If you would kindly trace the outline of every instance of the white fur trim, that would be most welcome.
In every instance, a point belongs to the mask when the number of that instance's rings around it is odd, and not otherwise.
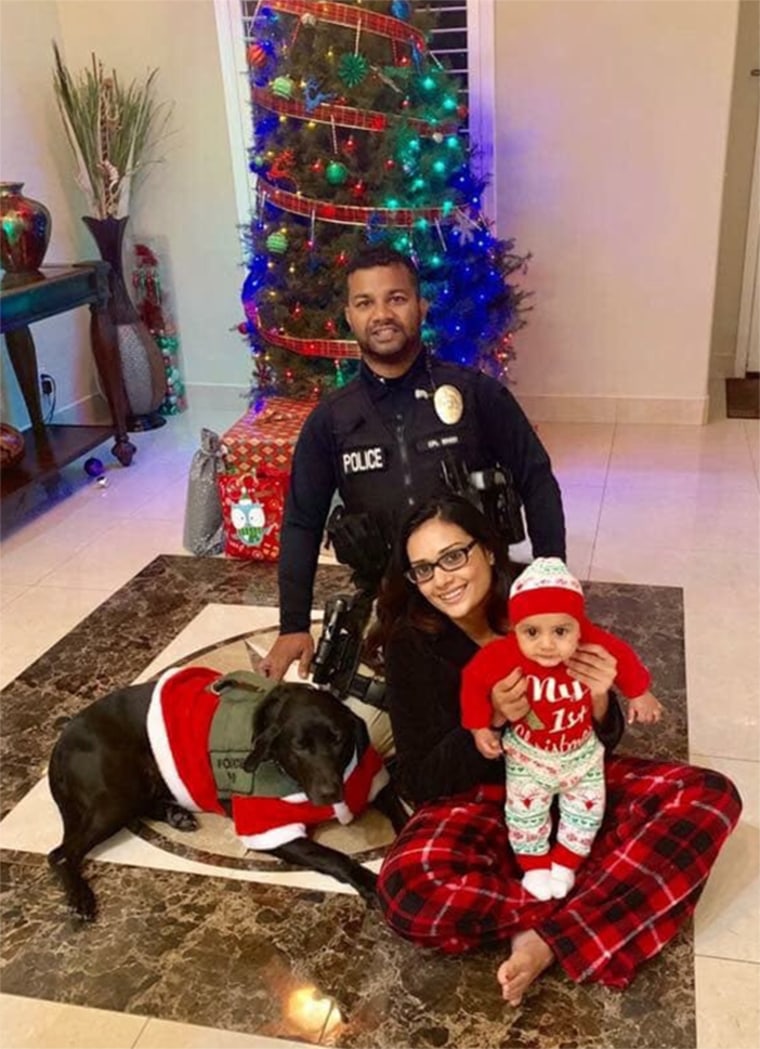
[[[267,851],[289,842],[306,836],[306,826],[301,823],[291,823],[293,824],[282,825],[259,834],[245,835],[239,835],[239,840],[249,849]]]
[[[182,807],[194,811],[201,811],[201,808],[189,792],[176,767],[168,737],[162,709],[161,696],[164,684],[183,668],[173,667],[163,673],[154,687],[147,715],[147,730],[150,746],[162,777],[175,799]]]
[[[384,764],[374,777],[370,786],[368,801],[373,801],[377,795],[390,781],[390,776]]]
[[[345,802],[339,802],[332,807],[336,818],[341,824],[345,825],[350,823],[354,820],[354,815]]]

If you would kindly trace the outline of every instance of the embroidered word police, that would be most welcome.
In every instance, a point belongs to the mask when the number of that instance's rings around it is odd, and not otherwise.
[[[342,453],[342,466],[344,475],[356,474],[368,472],[385,470],[387,466],[386,450],[380,446],[350,450]]]

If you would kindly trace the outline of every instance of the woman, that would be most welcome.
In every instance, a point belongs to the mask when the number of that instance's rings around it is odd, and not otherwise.
[[[682,764],[612,755],[625,726],[622,711],[608,690],[615,676],[615,661],[601,646],[582,645],[567,669],[592,692],[595,729],[606,750],[607,807],[604,822],[571,894],[562,900],[538,901],[523,889],[504,823],[504,770],[501,760],[487,760],[477,751],[471,733],[460,726],[460,671],[482,645],[506,631],[507,594],[512,574],[506,554],[486,519],[465,499],[446,495],[415,511],[402,529],[398,550],[378,600],[378,622],[372,642],[384,655],[388,703],[397,753],[396,772],[400,792],[418,808],[389,851],[380,873],[378,891],[387,922],[399,935],[421,945],[455,953],[511,942],[511,953],[496,971],[503,996],[514,1007],[542,971],[557,960],[570,978],[624,989],[644,961],[658,953],[692,914],[718,852],[739,817],[742,803],[732,783],[718,773]],[[511,722],[526,715],[525,682],[517,669],[493,689],[494,707]]]

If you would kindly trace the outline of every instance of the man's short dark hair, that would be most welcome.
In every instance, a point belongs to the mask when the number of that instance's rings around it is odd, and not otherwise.
[[[403,266],[412,278],[418,299],[420,294],[420,285],[418,272],[410,257],[396,250],[385,245],[379,245],[372,247],[366,247],[360,250],[348,264],[346,268],[346,281],[352,273],[360,270],[397,265]]]

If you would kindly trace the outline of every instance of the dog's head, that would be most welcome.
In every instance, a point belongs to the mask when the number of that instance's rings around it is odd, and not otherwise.
[[[360,719],[340,701],[325,691],[301,683],[281,683],[264,698],[255,715],[252,749],[244,763],[245,770],[252,773],[263,760],[274,760],[300,787],[314,805],[332,805],[343,799],[343,774],[365,729]]]

